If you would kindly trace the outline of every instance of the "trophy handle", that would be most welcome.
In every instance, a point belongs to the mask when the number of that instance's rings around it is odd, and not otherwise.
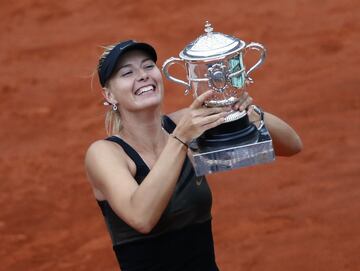
[[[252,80],[249,76],[250,73],[261,65],[262,65],[266,57],[266,50],[264,46],[258,43],[252,42],[245,46],[245,54],[248,49],[255,50],[256,50],[260,52],[260,58],[246,73],[247,80],[251,83],[253,83],[253,78]]]
[[[186,87],[185,92],[187,95],[191,87],[190,88],[190,84],[184,81],[174,77],[170,75],[168,70],[170,67],[171,66],[176,63],[183,62],[183,60],[179,58],[171,57],[165,61],[163,65],[162,70],[166,78],[170,79],[169,80],[182,85]]]

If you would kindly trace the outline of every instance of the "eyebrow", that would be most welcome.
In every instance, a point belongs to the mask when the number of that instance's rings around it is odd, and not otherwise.
[[[130,67],[131,67],[131,64],[126,64],[121,66],[120,65],[117,69],[117,71],[118,71],[123,68]],[[141,65],[142,64],[147,61],[149,60],[153,60],[149,57],[146,58],[141,61]]]

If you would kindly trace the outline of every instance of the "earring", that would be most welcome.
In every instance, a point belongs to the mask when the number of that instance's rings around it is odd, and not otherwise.
[[[116,104],[113,104],[112,107],[113,111],[117,111],[118,108]]]

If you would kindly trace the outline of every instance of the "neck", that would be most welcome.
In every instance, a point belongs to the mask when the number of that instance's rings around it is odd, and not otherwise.
[[[163,131],[162,126],[162,114],[160,109],[156,109],[156,110],[126,113],[122,114],[121,115],[122,128],[119,135],[130,144],[135,147],[140,151],[158,152],[164,144],[168,135]]]

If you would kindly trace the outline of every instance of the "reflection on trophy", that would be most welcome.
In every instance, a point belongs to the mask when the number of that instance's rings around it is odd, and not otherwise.
[[[170,80],[186,87],[185,94],[192,90],[195,98],[210,89],[215,89],[215,94],[205,102],[205,106],[212,107],[218,107],[231,105],[237,102],[247,86],[254,81],[248,75],[265,61],[266,50],[260,43],[247,43],[237,38],[222,33],[214,32],[210,24],[206,21],[205,28],[205,33],[185,47],[180,53],[178,58],[170,58],[164,62],[163,69],[164,75]],[[224,123],[203,133],[200,137],[193,140],[190,144],[190,158],[193,164],[197,176],[262,163],[273,161],[275,157],[271,137],[263,122],[257,127],[249,121],[246,111],[232,111],[225,119]],[[185,65],[188,82],[170,76],[168,68],[175,63]],[[260,60],[247,71],[242,58],[248,50],[255,50],[260,52]]]

